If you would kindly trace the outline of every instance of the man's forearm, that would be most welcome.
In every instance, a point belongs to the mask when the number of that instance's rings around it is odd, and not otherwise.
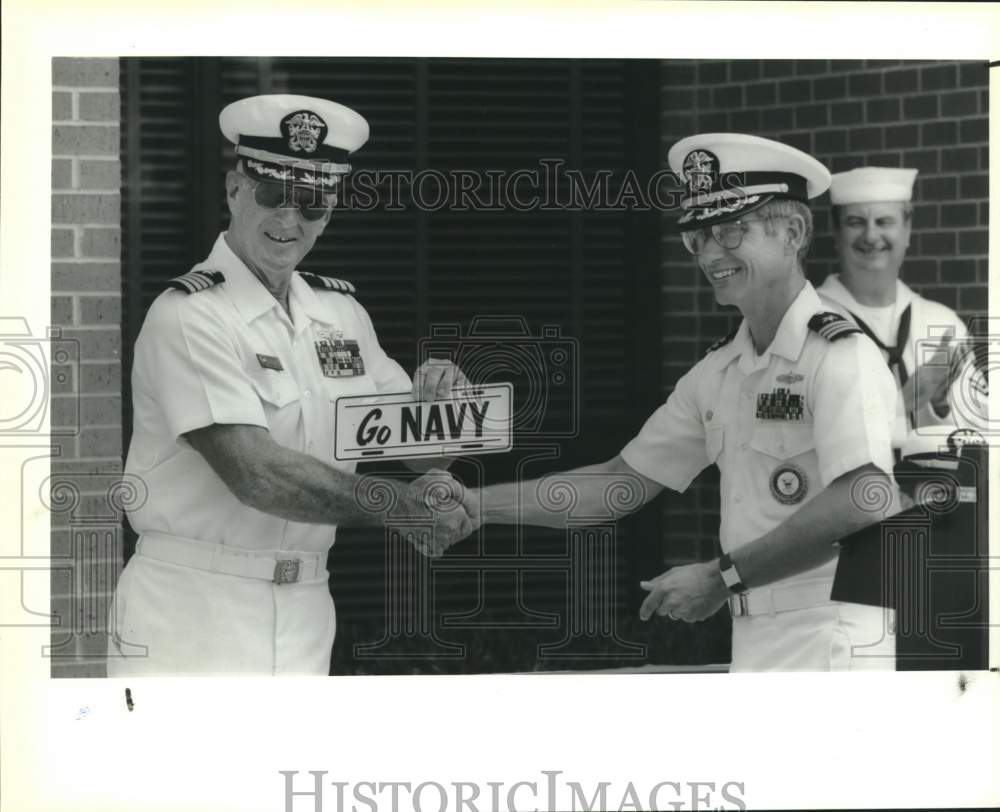
[[[820,566],[838,555],[835,542],[882,519],[886,513],[898,509],[899,504],[885,512],[871,512],[859,507],[854,485],[890,489],[896,499],[895,485],[890,477],[873,466],[866,466],[841,476],[783,523],[758,539],[732,552],[731,557],[744,584],[749,588],[759,587]],[[863,477],[872,477],[870,482],[858,481]]]
[[[404,482],[385,478],[364,477],[335,469],[319,460],[276,443],[267,431],[254,426],[216,425],[186,434],[187,441],[198,451],[241,502],[260,511],[292,521],[321,524],[367,526],[384,524],[387,510],[398,505],[400,513],[412,509],[413,496]]]
[[[618,519],[636,510],[659,493],[663,486],[638,474],[626,465],[619,456],[604,463],[548,475],[529,481],[491,485],[481,490],[483,523],[518,524],[558,528],[565,527],[569,519],[598,522]]]
[[[487,486],[480,491],[483,523],[504,524],[520,524],[549,527],[562,527],[566,524],[567,512],[544,507],[538,497],[538,489],[541,479],[522,482],[513,482]]]
[[[375,526],[384,524],[387,509],[406,501],[406,483],[386,478],[365,477],[335,469],[311,456],[280,447],[263,464],[256,466],[257,478],[247,489],[248,503],[257,509],[291,521],[348,526]]]

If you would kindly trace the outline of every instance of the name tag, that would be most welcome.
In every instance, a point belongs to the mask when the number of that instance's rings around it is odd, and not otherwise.
[[[504,452],[512,449],[512,383],[455,389],[449,398],[432,401],[414,401],[410,393],[338,398],[336,404],[336,427],[335,458],[341,460],[386,459],[456,456]]]
[[[261,367],[267,369],[278,371],[283,371],[283,366],[279,358],[275,356],[260,354],[256,354],[256,357]]]

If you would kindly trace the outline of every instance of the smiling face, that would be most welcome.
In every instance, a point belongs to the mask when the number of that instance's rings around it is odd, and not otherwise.
[[[708,237],[697,259],[699,267],[713,287],[717,302],[722,305],[735,305],[745,313],[750,309],[754,309],[788,284],[790,273],[797,268],[794,219],[790,217],[776,217],[766,222],[755,212],[739,223],[727,224],[730,228],[738,228],[743,232],[739,247],[726,249],[712,236]]]
[[[849,289],[873,292],[893,289],[910,240],[911,225],[903,202],[876,202],[841,206],[839,212],[839,226],[836,232],[835,244],[840,261],[842,280]]]
[[[254,181],[235,171],[229,171],[226,181],[228,206],[232,216],[228,231],[228,241],[233,250],[248,267],[274,282],[290,278],[292,272],[311,249],[329,221],[330,213],[315,221],[305,220],[295,208],[285,207],[272,209],[260,207],[254,199]]]

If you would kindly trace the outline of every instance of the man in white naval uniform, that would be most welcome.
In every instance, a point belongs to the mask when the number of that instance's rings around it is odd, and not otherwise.
[[[894,667],[893,636],[883,609],[830,601],[840,538],[883,517],[883,512],[868,512],[858,494],[869,490],[892,499],[890,430],[895,393],[891,378],[875,347],[855,326],[823,305],[801,269],[813,229],[808,200],[824,193],[830,173],[813,158],[784,144],[748,135],[719,133],[684,138],[669,151],[670,168],[688,185],[679,226],[686,246],[722,304],[736,305],[745,317],[738,330],[718,343],[677,384],[676,389],[620,454],[607,462],[525,483],[490,486],[482,490],[482,522],[522,523],[561,527],[570,515],[617,518],[641,507],[666,487],[683,492],[698,473],[712,463],[720,467],[722,496],[721,556],[713,561],[676,567],[641,586],[649,592],[639,612],[642,620],[657,614],[689,622],[705,619],[728,602],[733,615],[733,670],[826,670]]]
[[[876,342],[895,377],[899,391],[893,435],[894,449],[921,449],[915,434],[940,442],[957,428],[975,428],[985,418],[984,399],[979,397],[984,391],[985,381],[972,366],[972,355],[965,342],[968,330],[959,315],[946,306],[917,295],[899,277],[911,235],[913,186],[918,170],[902,168],[863,167],[833,175],[830,189],[836,248],[840,262],[840,273],[830,275],[817,290],[823,298],[833,302]]]
[[[205,261],[171,283],[150,308],[135,346],[133,374],[134,430],[125,471],[145,481],[149,498],[129,515],[139,535],[136,551],[119,578],[110,617],[114,638],[109,648],[108,676],[199,673],[328,674],[336,624],[325,562],[338,525],[380,525],[401,516],[420,517],[426,532],[411,540],[424,550],[474,526],[458,498],[457,484],[442,472],[407,482],[358,477],[353,464],[334,460],[335,402],[340,396],[409,391],[427,401],[447,394],[462,375],[451,363],[428,362],[411,378],[381,349],[371,322],[349,283],[295,271],[329,221],[332,204],[350,155],[368,139],[368,124],[357,112],[328,100],[274,94],[243,99],[226,107],[219,116],[222,133],[236,145],[237,165],[225,178],[231,221]],[[446,488],[443,498],[433,503],[426,492],[431,482]]]

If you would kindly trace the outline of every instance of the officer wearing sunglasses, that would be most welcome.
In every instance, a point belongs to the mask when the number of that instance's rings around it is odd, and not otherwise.
[[[251,181],[256,203],[261,209],[276,209],[285,207],[295,209],[302,218],[311,222],[321,220],[328,215],[336,201],[336,194],[323,194],[317,190],[300,187],[290,187],[284,184],[265,181]]]
[[[372,322],[349,282],[296,270],[326,227],[351,155],[368,140],[368,123],[356,111],[326,99],[274,94],[245,99],[227,106],[220,115],[220,130],[235,147],[237,161],[225,180],[230,223],[205,261],[171,283],[150,308],[135,346],[133,371],[134,429],[125,469],[145,482],[149,497],[128,514],[140,540],[117,585],[110,620],[109,675],[213,673],[328,674],[336,622],[325,563],[338,525],[384,525],[389,507],[423,525],[411,540],[420,549],[470,532],[476,521],[462,504],[459,485],[443,471],[430,472],[411,483],[389,479],[361,481],[352,463],[335,460],[335,404],[343,396],[407,392],[422,400],[435,400],[465,381],[459,369],[448,362],[430,361],[410,377],[380,346]],[[428,490],[439,499],[431,508]]]
[[[830,601],[838,555],[837,540],[882,518],[893,502],[891,430],[895,401],[894,384],[876,346],[853,324],[824,305],[802,270],[813,230],[809,202],[830,187],[830,173],[813,158],[784,144],[748,135],[715,132],[682,139],[669,152],[670,166],[687,186],[678,225],[684,244],[721,305],[736,306],[744,317],[737,330],[721,340],[678,381],[671,395],[616,457],[581,470],[547,476],[546,481],[489,486],[481,493],[482,521],[563,526],[570,514],[544,498],[562,477],[574,492],[573,514],[617,518],[641,507],[666,488],[683,492],[702,469],[715,464],[721,473],[721,555],[711,561],[676,567],[640,585],[648,592],[639,612],[644,621],[655,614],[691,623],[711,616],[728,603],[733,620],[732,665],[733,671],[887,669],[895,668],[891,615],[880,608]],[[874,494],[882,497],[877,512],[867,509]]]

